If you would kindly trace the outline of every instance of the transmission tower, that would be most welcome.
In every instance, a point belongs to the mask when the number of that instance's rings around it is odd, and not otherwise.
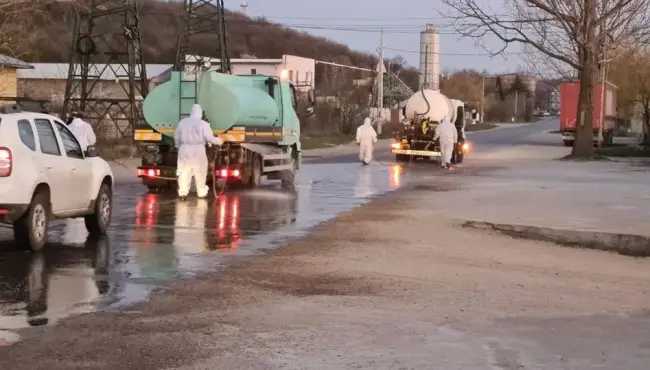
[[[63,112],[64,117],[75,111],[83,112],[96,129],[113,131],[115,138],[133,137],[133,128],[141,118],[139,111],[140,101],[147,95],[147,80],[145,66],[142,56],[138,8],[137,0],[87,0],[76,3],[77,15],[65,94]],[[114,86],[102,84],[113,79]]]
[[[184,0],[183,31],[178,35],[176,57],[174,70],[179,71],[205,70],[212,69],[222,73],[232,73],[232,69],[228,51],[225,15],[224,0]],[[205,40],[207,35],[215,37],[210,40],[214,46],[207,50],[198,48],[199,44],[194,40],[198,38]],[[211,63],[214,57],[219,58],[219,66],[211,69]]]

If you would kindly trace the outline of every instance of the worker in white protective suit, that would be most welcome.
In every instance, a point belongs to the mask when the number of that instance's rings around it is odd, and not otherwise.
[[[207,196],[209,188],[206,184],[208,169],[208,160],[205,147],[206,144],[222,145],[223,141],[219,138],[214,136],[211,128],[208,122],[202,120],[202,109],[199,104],[194,104],[192,108],[190,116],[181,120],[178,125],[174,133],[175,144],[178,149],[177,165],[178,187],[178,195],[183,200],[188,196],[193,178],[196,186],[198,198],[203,198]]]
[[[458,134],[455,126],[447,117],[443,117],[436,129],[434,140],[439,140],[442,159],[441,160],[441,166],[447,169],[450,169],[452,155],[458,140]]]
[[[96,136],[93,129],[91,125],[78,116],[74,115],[72,120],[68,126],[68,128],[73,134],[76,138],[83,152],[85,153],[88,147],[95,145],[96,141]]]
[[[370,117],[366,117],[363,124],[357,128],[356,136],[356,140],[360,148],[359,158],[365,164],[363,165],[367,165],[372,161],[373,151],[373,143],[377,143],[377,134],[372,126]]]

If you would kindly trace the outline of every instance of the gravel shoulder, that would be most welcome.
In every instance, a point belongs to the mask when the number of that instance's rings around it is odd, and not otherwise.
[[[195,281],[176,284],[125,314],[95,313],[73,318],[10,347],[0,348],[0,369],[140,369],[518,369],[594,369],[596,365],[611,369],[646,369],[650,357],[648,295],[650,261],[598,251],[566,248],[548,243],[513,239],[496,233],[463,229],[456,218],[448,217],[437,207],[437,199],[463,193],[462,179],[491,171],[488,166],[472,168],[468,166],[454,174],[434,174],[404,189],[355,209],[315,228],[310,236],[264,255],[242,259],[222,273]]]

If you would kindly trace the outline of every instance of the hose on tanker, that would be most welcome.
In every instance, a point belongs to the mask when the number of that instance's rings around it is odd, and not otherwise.
[[[416,118],[417,116],[421,116],[427,114],[428,114],[431,108],[430,102],[428,100],[425,93],[424,92],[424,85],[420,92],[427,106],[427,108],[425,112],[421,113],[415,112]]]
[[[217,171],[216,171],[218,159],[220,159],[220,150],[213,147],[212,170],[212,186],[214,198],[216,199],[223,194],[226,188],[227,184],[227,176],[224,177],[224,182],[218,193],[217,190]],[[228,170],[229,166],[230,155],[226,155],[226,167]],[[225,143],[222,145],[231,145]],[[228,149],[227,153],[231,152]]]

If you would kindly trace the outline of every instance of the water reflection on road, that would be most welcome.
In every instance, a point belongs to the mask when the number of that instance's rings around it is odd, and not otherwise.
[[[50,323],[68,315],[100,309],[120,309],[145,298],[153,289],[171,281],[217,270],[232,257],[255,253],[262,248],[268,248],[304,234],[312,227],[376,196],[402,186],[405,168],[377,163],[364,167],[354,163],[306,164],[299,173],[295,188],[288,190],[273,185],[250,191],[229,191],[216,198],[201,200],[191,198],[185,202],[179,202],[174,195],[146,194],[139,184],[116,186],[114,197],[116,213],[107,237],[89,240],[82,219],[65,220],[54,224],[50,234],[52,242],[43,254],[35,254],[16,250],[9,233],[0,233],[0,339],[3,331]]]
[[[108,238],[89,238],[82,245],[73,247],[55,243],[43,253],[34,253],[18,251],[0,252],[0,331],[18,329],[27,326],[39,326],[54,322],[68,315],[95,311],[95,300],[109,291],[108,275],[109,267],[109,249]],[[1,242],[0,248],[14,248],[7,242]]]

